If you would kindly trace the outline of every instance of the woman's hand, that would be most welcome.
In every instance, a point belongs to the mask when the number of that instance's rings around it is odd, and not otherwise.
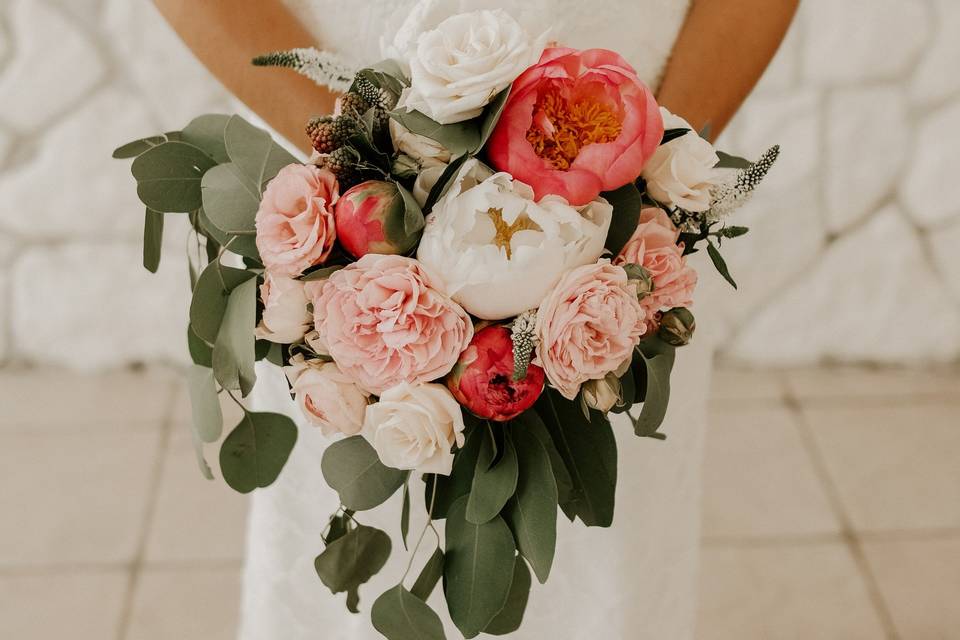
[[[711,138],[718,136],[757,82],[778,48],[797,8],[799,0],[694,0],[675,46],[657,97],[659,103],[688,121],[698,131],[709,125]]]
[[[227,88],[289,141],[307,152],[310,147],[303,128],[311,116],[333,111],[335,95],[304,77],[291,71],[256,67],[251,64],[252,57],[268,52],[317,45],[314,38],[280,0],[154,0],[156,6],[198,58]]]

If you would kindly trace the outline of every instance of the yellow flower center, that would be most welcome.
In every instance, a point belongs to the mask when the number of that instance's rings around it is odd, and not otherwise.
[[[511,239],[515,233],[524,230],[539,230],[539,226],[524,215],[519,216],[512,224],[507,224],[503,217],[502,209],[498,208],[490,208],[487,212],[495,227],[495,235],[492,241],[496,246],[505,250],[508,260],[512,257]]]
[[[590,99],[568,100],[557,86],[540,94],[534,108],[534,118],[526,137],[539,157],[546,159],[557,169],[567,171],[584,146],[595,143],[607,143],[616,139],[621,133],[622,123],[619,116],[611,106]]]

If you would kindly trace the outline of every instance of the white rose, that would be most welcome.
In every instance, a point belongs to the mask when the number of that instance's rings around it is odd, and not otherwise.
[[[596,261],[603,252],[613,208],[602,198],[579,208],[571,207],[562,197],[549,195],[535,203],[532,188],[504,173],[493,174],[476,160],[467,161],[451,182],[449,190],[436,204],[428,217],[417,255],[418,259],[441,278],[446,293],[476,317],[491,320],[503,319],[537,307],[567,270]]]
[[[457,14],[444,19],[434,28],[420,33],[416,40],[416,53],[410,57],[411,89],[399,103],[409,110],[418,110],[441,124],[451,124],[477,117],[498,93],[505,89],[524,71],[538,60],[545,46],[547,33],[534,38],[512,17],[500,8]]]
[[[304,283],[296,279],[274,274],[267,271],[260,289],[260,294],[264,304],[262,319],[255,332],[257,337],[272,342],[286,344],[294,343],[302,339],[312,323],[311,315],[308,310],[308,302],[304,292]]]
[[[722,179],[722,172],[714,168],[719,159],[712,145],[696,133],[685,120],[660,107],[665,129],[690,127],[691,131],[659,147],[643,169],[642,176],[646,182],[649,195],[657,201],[674,205],[693,212],[701,212],[710,209],[710,190]]]
[[[452,450],[454,445],[464,446],[464,424],[460,406],[446,387],[439,384],[426,384],[412,385],[405,382],[384,391],[377,403],[368,406],[362,434],[373,446],[383,464],[393,468],[445,475],[450,475],[454,457]]]
[[[394,147],[398,151],[416,160],[422,169],[445,166],[451,159],[451,153],[439,143],[425,136],[411,132],[392,117],[389,121],[389,128]]]
[[[353,382],[351,378],[342,372],[334,362],[327,362],[320,360],[305,360],[301,354],[291,359],[291,365],[285,368],[297,403],[307,422],[320,428],[325,437],[340,434],[350,436],[358,434],[362,429],[370,395]]]

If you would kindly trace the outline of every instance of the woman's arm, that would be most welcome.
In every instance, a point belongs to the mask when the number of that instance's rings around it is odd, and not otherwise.
[[[304,132],[304,127],[310,116],[332,112],[335,95],[304,77],[290,71],[252,66],[251,59],[257,55],[272,51],[317,45],[313,37],[279,0],[153,0],[159,10],[203,64],[235,95],[289,141],[308,151],[310,146]]]
[[[678,39],[658,93],[658,102],[690,122],[697,131],[709,125],[711,138],[718,136],[757,82],[778,48],[797,8],[799,0],[694,0]]]

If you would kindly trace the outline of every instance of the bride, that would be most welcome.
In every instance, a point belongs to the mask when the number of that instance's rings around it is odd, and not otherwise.
[[[682,640],[693,636],[696,611],[700,462],[712,352],[711,336],[700,333],[693,345],[678,352],[672,402],[663,431],[669,435],[667,442],[635,438],[629,424],[615,422],[620,457],[615,527],[591,530],[560,518],[556,561],[550,580],[532,591],[523,626],[513,638],[588,640],[593,638]],[[690,122],[698,131],[708,125],[714,136],[720,132],[745,98],[778,46],[799,0],[434,0],[452,12],[499,5],[527,24],[551,28],[552,39],[577,48],[601,47],[615,50],[634,65],[640,77],[657,91],[657,101]],[[196,54],[229,89],[279,133],[306,151],[309,145],[302,128],[310,116],[332,112],[335,96],[294,73],[251,67],[248,60],[264,52],[314,45],[337,52],[360,65],[380,60],[381,43],[389,40],[418,2],[409,0],[156,0],[156,4]],[[322,550],[321,533],[340,500],[323,480],[319,463],[326,441],[317,430],[304,427],[290,460],[275,484],[254,494],[249,526],[241,640],[362,640],[380,638],[369,623],[369,607],[375,597],[395,583],[407,560],[398,552],[376,578],[361,589],[361,615],[347,614],[342,598],[329,594],[313,570],[313,558]],[[257,408],[296,414],[281,373],[266,367],[258,371]],[[377,512],[363,514],[363,521],[395,533],[400,507],[398,495]],[[701,328],[718,325],[709,318],[711,307],[705,281],[696,297]],[[436,591],[430,605],[444,617],[445,611]],[[448,638],[460,637],[447,619]],[[705,276],[711,268],[701,263],[698,270]]]

